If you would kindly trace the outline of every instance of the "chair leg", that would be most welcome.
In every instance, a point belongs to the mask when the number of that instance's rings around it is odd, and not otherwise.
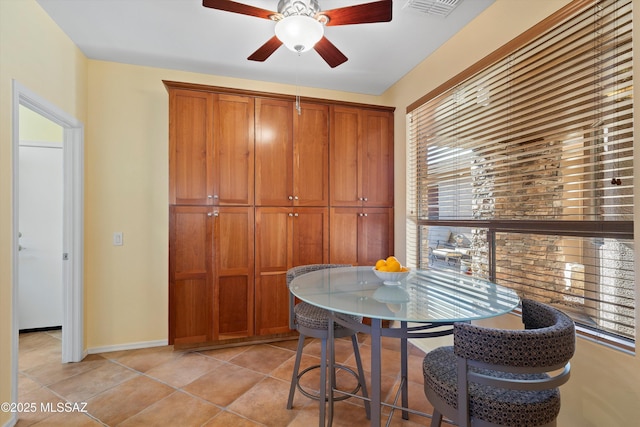
[[[289,397],[288,398],[287,409],[292,409],[293,405],[293,401],[298,380],[299,369],[301,361],[305,338],[304,334],[300,334],[299,337],[295,363],[294,364],[293,372],[291,381]]]
[[[352,336],[352,341],[359,379],[359,384],[360,382],[363,397],[368,398],[368,394],[366,384],[366,380],[359,351],[359,346],[357,338],[357,333]],[[370,403],[368,400],[364,400],[364,402],[367,419],[370,419],[371,415],[370,407]]]
[[[320,379],[319,406],[319,427],[325,427],[325,415],[326,405],[327,391],[326,387],[327,383],[327,339],[323,338],[321,341],[321,356]],[[333,372],[333,365],[331,368]]]
[[[433,415],[432,416],[432,420],[430,426],[431,427],[440,427],[441,425],[442,419],[442,415],[439,411],[434,409]]]

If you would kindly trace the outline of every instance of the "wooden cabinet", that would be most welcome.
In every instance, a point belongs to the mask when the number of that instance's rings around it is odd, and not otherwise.
[[[169,90],[170,109],[170,152],[169,161],[170,188],[169,192],[171,204],[191,205],[252,205],[254,196],[254,101],[252,97],[210,93],[177,89]]]
[[[299,115],[292,96],[164,81],[169,94],[169,342],[179,348],[266,340],[289,335],[286,271],[293,266],[330,262],[369,265],[393,252],[393,109],[308,98],[302,101]]]
[[[186,345],[253,336],[254,332],[253,312],[254,272],[254,220],[253,207],[171,206],[170,211],[169,272],[170,279],[169,290],[169,344]]]
[[[335,206],[393,207],[393,117],[392,112],[339,106],[331,106],[330,159],[330,182],[331,192],[330,205]]]
[[[328,160],[328,144],[329,114],[327,105],[308,103],[301,104],[301,115],[294,108],[294,103],[290,101],[263,99],[256,99],[256,206],[328,206]]]
[[[190,204],[201,205],[213,203],[209,196],[213,196],[213,170],[211,166],[213,154],[213,94],[204,92],[175,89],[169,91],[169,173],[170,179],[169,192],[170,204]]]
[[[344,263],[356,265],[374,265],[378,259],[385,258],[393,253],[393,208],[331,208],[330,215],[330,263]]]
[[[328,248],[329,238],[329,217],[327,208],[302,207],[298,208],[280,207],[257,207],[256,212],[256,334],[261,335],[275,334],[289,332],[288,321],[288,291],[286,283],[286,273],[289,268],[300,265],[322,263],[327,263],[329,258]]]

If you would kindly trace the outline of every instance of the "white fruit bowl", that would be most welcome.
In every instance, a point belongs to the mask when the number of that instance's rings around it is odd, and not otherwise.
[[[377,270],[374,266],[373,270],[374,274],[380,279],[383,280],[383,284],[392,286],[396,286],[400,285],[402,280],[406,278],[409,274],[410,270],[402,272],[385,272]]]

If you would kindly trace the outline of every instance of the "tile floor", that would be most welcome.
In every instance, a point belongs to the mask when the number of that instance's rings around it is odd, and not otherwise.
[[[81,363],[61,364],[61,331],[20,334],[19,346],[19,402],[35,404],[36,412],[20,414],[17,426],[200,426],[213,427],[244,426],[305,427],[318,425],[318,403],[297,392],[293,409],[287,410],[286,405],[297,340],[213,350],[185,352],[175,351],[171,346],[88,355]],[[389,339],[383,342],[383,394],[390,402],[399,384],[399,348],[397,340]],[[421,364],[424,352],[412,346],[409,358],[410,381],[409,385],[410,407],[431,413],[431,407],[424,396]],[[349,399],[336,403],[334,426],[369,426],[361,400]],[[336,361],[350,366],[355,366],[350,339],[340,339],[336,345]],[[320,351],[319,341],[307,340],[301,368],[318,363]],[[413,415],[405,422],[396,410],[391,426],[426,426],[430,419]],[[359,338],[364,368],[368,373],[370,364],[368,336],[362,334]],[[56,409],[59,402],[77,410],[86,402],[86,412],[57,412],[40,410],[42,404]],[[319,377],[315,369],[303,377],[303,385],[308,389],[317,388]],[[346,389],[352,379],[345,375],[340,375],[337,382]]]

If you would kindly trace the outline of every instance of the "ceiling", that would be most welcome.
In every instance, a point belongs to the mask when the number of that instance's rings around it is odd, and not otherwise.
[[[274,22],[264,19],[202,7],[202,0],[36,0],[88,58],[92,59],[256,80],[375,95],[380,95],[490,5],[495,0],[458,0],[457,5],[447,16],[424,14],[406,6],[408,1],[431,1],[442,5],[453,4],[457,0],[394,0],[392,22],[325,27],[325,36],[350,59],[332,70],[314,50],[299,55],[282,46],[264,62],[248,61],[247,57],[274,35]],[[375,0],[318,0],[321,8],[325,10],[370,2]],[[277,10],[277,0],[239,0],[239,2],[270,10]]]

